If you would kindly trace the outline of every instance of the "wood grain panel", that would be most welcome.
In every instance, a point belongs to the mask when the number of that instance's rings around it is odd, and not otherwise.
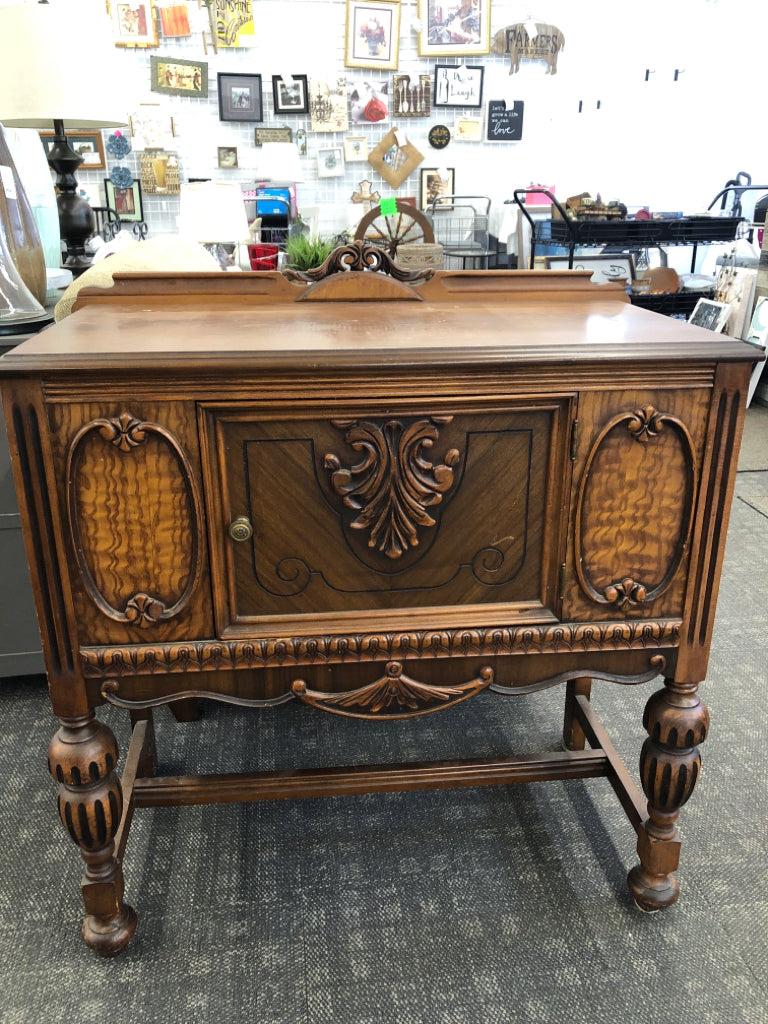
[[[151,406],[136,402],[118,406],[96,405],[54,406],[51,411],[61,458],[67,469],[60,487],[68,512],[72,565],[80,568],[72,574],[78,614],[105,642],[171,640],[193,629],[200,638],[213,636],[196,436],[188,423],[184,426],[178,403]]]
[[[583,394],[579,404],[579,430],[575,446],[576,461],[572,499],[571,547],[566,564],[563,617],[593,621],[607,617],[681,616],[684,597],[685,569],[690,552],[690,529],[698,494],[709,398],[709,390],[634,391],[617,389],[613,394]]]

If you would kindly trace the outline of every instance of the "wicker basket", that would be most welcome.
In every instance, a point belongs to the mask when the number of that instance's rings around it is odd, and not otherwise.
[[[411,243],[399,245],[396,251],[395,261],[399,266],[409,269],[432,269],[439,270],[444,268],[443,245],[432,243]]]

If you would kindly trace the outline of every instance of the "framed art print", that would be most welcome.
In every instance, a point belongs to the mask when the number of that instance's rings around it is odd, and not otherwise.
[[[226,146],[224,147],[218,147],[218,167],[223,169],[238,168],[237,147]]]
[[[421,170],[420,207],[424,211],[428,210],[431,204],[438,198],[455,194],[455,175],[454,168],[427,168]],[[441,205],[440,209],[451,209],[453,202],[447,202]]]
[[[114,210],[121,221],[136,222],[143,220],[142,192],[139,180],[134,180],[131,186],[124,188],[117,188],[108,177],[105,181],[105,195],[107,206]]]
[[[345,66],[353,68],[367,68],[396,69],[398,65],[400,22],[400,3],[387,0],[346,0],[346,31]]]
[[[418,0],[418,16],[421,26],[418,39],[419,56],[457,56],[464,57],[490,53],[490,24],[491,0]]]
[[[480,108],[482,104],[483,67],[456,66],[437,64],[435,68],[434,91],[434,107],[453,107]]]
[[[89,132],[85,131],[67,130],[66,136],[72,149],[83,157],[82,170],[93,170],[104,169],[106,165],[101,131]],[[39,134],[47,156],[56,134],[52,131],[40,131]]]
[[[158,37],[155,16],[155,6],[153,0],[112,0],[112,16],[114,41],[116,46],[135,47],[154,47],[158,45]]]
[[[584,256],[574,256],[572,270],[592,270],[591,282],[599,284],[621,280],[631,283],[635,276],[634,257],[630,254],[596,254]],[[569,259],[568,255],[546,257],[546,269],[556,269],[565,270],[569,269]]]
[[[150,59],[151,78],[150,87],[152,91],[174,95],[208,97],[208,66],[206,62],[187,60],[174,57],[160,57],[152,55]]]
[[[347,163],[367,161],[369,152],[367,136],[348,136],[344,138],[344,156]]]
[[[319,149],[317,155],[317,168],[318,178],[341,177],[344,173],[344,164],[343,149],[338,146],[333,147],[328,147]]]
[[[308,82],[306,75],[294,75],[287,77],[273,74],[272,78],[274,109],[275,113],[289,114],[294,113],[307,113],[309,109]]]
[[[217,77],[218,82],[219,116],[222,121],[246,122],[263,121],[263,115],[261,74],[219,73]]]

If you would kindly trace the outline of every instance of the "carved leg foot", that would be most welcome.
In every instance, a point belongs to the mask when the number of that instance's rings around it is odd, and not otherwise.
[[[125,946],[135,931],[137,922],[136,913],[123,900],[123,878],[121,866],[115,858],[114,838],[121,820],[123,805],[121,783],[114,770],[118,759],[117,743],[111,731],[91,714],[75,719],[64,719],[49,748],[49,770],[58,784],[58,802],[60,817],[69,836],[80,849],[85,866],[82,882],[82,889],[86,918],[83,925],[83,938],[87,945],[103,956],[114,956]]]
[[[648,912],[671,905],[679,896],[679,885],[673,873],[678,866],[681,841],[677,826],[680,809],[693,793],[700,771],[701,759],[697,745],[706,738],[709,721],[707,708],[698,696],[696,684],[683,684],[667,681],[664,688],[653,695],[646,705],[643,723],[649,735],[642,748],[640,766],[642,786],[648,801],[648,819],[639,831],[637,849],[641,863],[629,872],[628,885],[639,907]]]

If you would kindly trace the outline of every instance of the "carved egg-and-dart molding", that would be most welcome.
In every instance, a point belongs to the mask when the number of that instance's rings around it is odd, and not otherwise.
[[[683,560],[692,529],[697,478],[694,444],[686,425],[678,419],[648,406],[613,417],[596,439],[587,458],[578,494],[575,535],[575,561],[579,584],[594,602],[627,609],[655,600],[669,587]]]
[[[96,419],[82,426],[72,441],[67,457],[67,509],[74,552],[85,589],[100,611],[112,620],[143,628],[174,617],[187,605],[199,578],[203,562],[203,521],[201,500],[190,463],[176,438],[164,426],[141,421],[126,411],[113,419]],[[151,566],[156,578],[147,580],[143,587],[116,600],[123,581],[110,573],[115,550],[124,550],[127,565]],[[126,462],[144,449],[145,473],[160,481],[154,493],[158,507],[147,507],[146,493],[139,507],[135,507],[137,490],[132,474],[142,472]],[[86,458],[86,449],[96,435],[119,454],[113,459],[104,450],[97,460]],[[158,557],[154,542],[158,522],[168,543],[163,550],[168,554]],[[145,451],[151,437],[159,443],[152,451]],[[147,546],[152,547],[152,557],[148,557]]]
[[[398,559],[409,549],[419,545],[419,528],[433,528],[437,523],[427,510],[441,502],[454,483],[454,468],[460,460],[460,452],[453,448],[446,453],[445,463],[436,466],[423,455],[439,438],[439,426],[450,422],[452,418],[435,416],[408,424],[396,418],[380,424],[365,420],[333,421],[333,426],[346,430],[345,441],[355,450],[363,453],[363,458],[355,465],[345,468],[337,454],[326,454],[324,467],[331,472],[331,486],[347,507],[359,513],[350,525],[352,529],[368,531],[368,546],[376,549],[391,559]]]

